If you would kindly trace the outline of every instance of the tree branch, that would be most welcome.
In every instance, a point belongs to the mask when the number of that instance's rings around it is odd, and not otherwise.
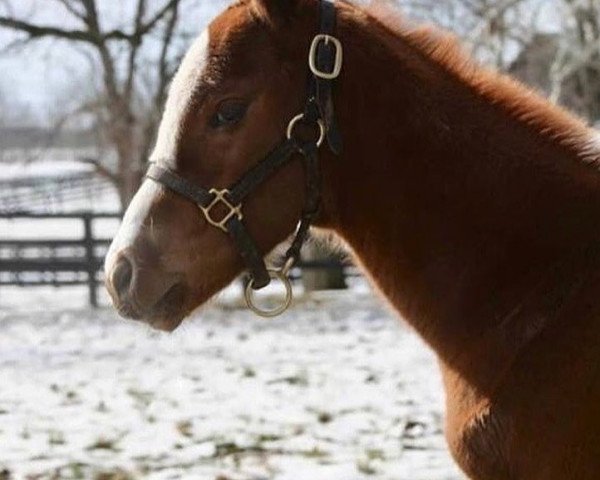
[[[159,22],[173,9],[179,7],[180,0],[169,0],[155,15],[152,19],[151,19],[141,28],[139,34],[143,35],[147,33],[153,29],[156,25]]]
[[[21,20],[4,16],[0,16],[0,27],[2,27],[27,34],[31,40],[44,37],[53,37],[73,41],[86,42],[95,45],[106,41],[117,40],[132,42],[138,36],[125,33],[121,30],[112,30],[103,34],[99,32],[94,33],[84,30],[74,30],[64,29],[49,25],[37,25]]]
[[[21,20],[8,16],[0,16],[0,27],[3,27],[28,34],[30,38],[40,38],[46,36],[51,36],[62,39],[86,42],[96,45],[106,41],[115,40],[127,41],[133,44],[139,43],[141,38],[150,31],[174,8],[178,6],[181,0],[169,0],[147,23],[142,23],[143,15],[145,11],[145,1],[140,0],[143,11],[140,18],[139,9],[136,18],[136,28],[131,34],[119,29],[115,29],[102,33],[99,27],[95,0],[81,0],[87,12],[80,12],[66,0],[56,0],[62,5],[73,15],[84,22],[91,29],[87,30],[69,30],[50,25],[40,25]]]
[[[179,17],[180,0],[177,0],[173,5],[171,15],[163,34],[161,50],[158,63],[158,83],[150,106],[151,110],[145,125],[144,132],[144,142],[142,154],[143,158],[149,157],[152,142],[154,138],[156,127],[158,123],[162,106],[165,100],[168,85],[173,75],[172,68],[169,68],[168,58],[170,49],[175,36],[175,31]]]
[[[75,8],[69,1],[70,0],[55,0],[57,1],[61,4],[62,4],[65,9],[74,16],[81,20],[85,20],[85,14]]]
[[[154,104],[155,108],[160,108],[164,102],[166,93],[167,86],[171,79],[173,72],[169,69],[168,60],[168,56],[171,45],[174,39],[174,35],[179,16],[179,8],[180,0],[175,0],[173,7],[173,11],[166,28],[163,37],[161,52],[159,59],[159,81],[154,99]]]
[[[140,33],[141,28],[146,9],[146,0],[138,0],[137,12],[135,18],[134,37],[134,41],[131,42],[131,46],[129,54],[128,63],[127,79],[125,83],[124,94],[125,98],[130,98],[133,90],[135,74],[136,72],[136,62],[139,50],[142,43],[143,37]]]
[[[88,28],[90,34],[98,39],[95,43],[98,50],[103,67],[104,73],[104,79],[105,87],[113,108],[120,108],[120,99],[115,62],[106,44],[106,39],[102,37],[96,4],[96,0],[80,0],[85,9],[85,16],[84,21]]]
[[[87,157],[83,157],[78,159],[81,163],[87,164],[93,166],[96,172],[100,175],[107,179],[117,186],[120,184],[119,176],[110,169],[104,165],[97,159]]]
[[[97,39],[93,38],[90,33],[82,30],[69,30],[47,25],[35,25],[24,21],[2,16],[0,16],[0,26],[16,31],[19,31],[27,34],[32,39],[47,36],[51,36],[68,40],[81,41],[91,43],[96,43]]]

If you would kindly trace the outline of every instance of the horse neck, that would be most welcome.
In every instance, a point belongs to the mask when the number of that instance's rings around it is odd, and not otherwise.
[[[582,160],[590,155],[589,131],[580,123],[509,81],[486,73],[486,86],[474,70],[468,79],[431,57],[423,48],[372,20],[354,19],[350,15],[342,22],[340,34],[345,44],[345,73],[338,86],[336,106],[345,142],[343,156],[324,158],[325,208],[329,226],[345,240],[386,298],[444,359],[449,362],[473,348],[473,341],[485,336],[548,275],[549,267],[573,250],[598,238],[600,215],[600,177],[595,166]],[[527,104],[530,114],[517,108]]]

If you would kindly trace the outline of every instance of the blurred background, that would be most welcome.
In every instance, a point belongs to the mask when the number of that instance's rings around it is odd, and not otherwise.
[[[256,319],[243,310],[239,285],[234,285],[193,321],[169,337],[118,320],[109,307],[101,282],[102,259],[122,213],[140,183],[159,122],[169,83],[189,43],[229,1],[215,0],[0,0],[0,479],[89,479],[186,478],[215,480],[408,478],[428,480],[461,479],[445,448],[442,433],[443,396],[433,357],[415,336],[383,309],[364,279],[348,261],[312,244],[294,275],[300,298],[293,312],[270,324]],[[412,21],[436,23],[456,33],[479,61],[515,76],[596,125],[600,120],[600,0],[387,0]]]

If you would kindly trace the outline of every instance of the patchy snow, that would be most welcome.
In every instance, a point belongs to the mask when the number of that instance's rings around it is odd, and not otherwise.
[[[34,240],[42,238],[45,240],[61,240],[80,239],[84,237],[84,226],[82,218],[73,218],[69,219],[59,218],[0,218],[0,240]],[[109,239],[113,238],[119,227],[121,221],[117,218],[95,218],[92,223],[93,233],[95,239]]]
[[[70,159],[64,159],[62,160],[44,160],[28,163],[22,162],[8,163],[4,164],[2,169],[0,169],[0,180],[30,179],[43,178],[60,178],[69,176],[93,173],[94,169],[92,165]],[[68,150],[70,157],[75,157],[79,152]]]
[[[442,434],[443,393],[433,356],[414,334],[378,306],[372,295],[351,292],[310,297],[277,321],[263,321],[238,308],[238,297],[229,294],[171,335],[152,332],[145,326],[120,320],[108,309],[93,313],[84,309],[63,312],[47,309],[4,308],[0,313],[0,479],[69,479],[122,480],[132,479],[269,480],[362,480],[371,478],[395,480],[455,480],[463,478],[449,457]]]

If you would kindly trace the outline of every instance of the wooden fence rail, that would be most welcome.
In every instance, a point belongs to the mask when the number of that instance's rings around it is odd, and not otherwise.
[[[94,221],[101,219],[110,219],[119,220],[122,216],[111,213],[32,214],[33,213],[16,213],[0,214],[0,220],[72,220],[81,222],[83,234],[80,238],[50,239],[39,238],[31,239],[23,239],[3,238],[0,231],[0,286],[40,286],[44,285],[59,286],[87,285],[90,305],[94,307],[98,306],[97,286],[101,280],[103,260],[111,240],[107,238],[97,238],[94,233]],[[40,237],[45,234],[40,231]]]
[[[35,238],[14,238],[14,232],[9,235],[0,230],[0,286],[19,286],[24,287],[49,285],[58,287],[62,286],[87,285],[90,305],[94,308],[98,306],[97,290],[102,281],[103,273],[103,261],[112,239],[95,236],[94,221],[105,219],[120,220],[121,215],[112,213],[37,214],[29,213],[16,213],[0,214],[0,221],[13,220],[17,221],[32,220],[68,220],[81,222],[83,234],[78,238],[66,234],[64,239],[48,238],[48,232],[40,229],[39,237],[36,232]],[[335,259],[303,261],[293,273],[294,279],[299,279],[302,270],[321,270],[341,272],[343,277],[356,274],[356,270],[348,265],[343,265]],[[55,238],[57,232],[52,232]]]

